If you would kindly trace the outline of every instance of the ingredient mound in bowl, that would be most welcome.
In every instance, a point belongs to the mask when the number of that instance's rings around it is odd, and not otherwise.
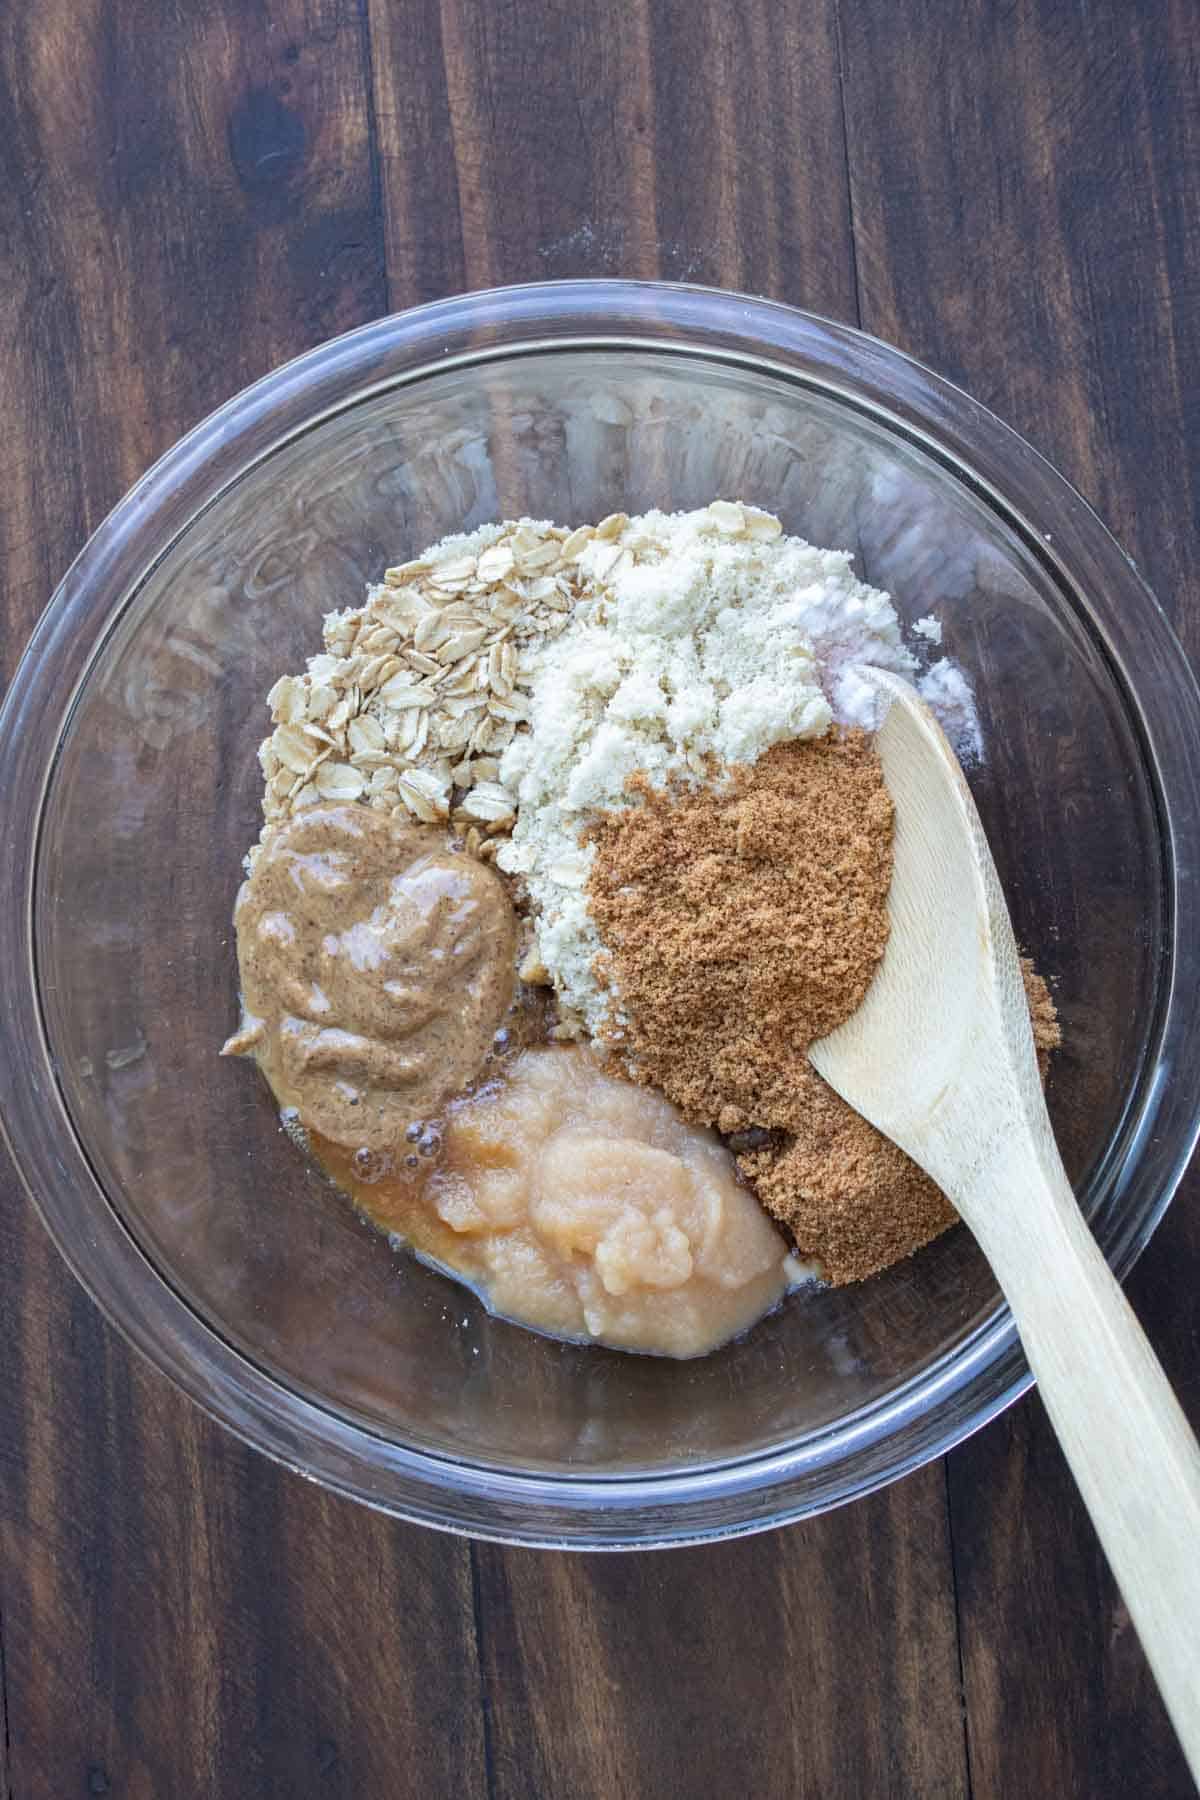
[[[806,1050],[859,1006],[887,944],[892,810],[873,743],[875,694],[853,671],[871,663],[917,682],[966,763],[981,754],[973,697],[958,666],[929,652],[942,628],[925,617],[907,643],[890,598],[856,579],[849,555],[790,539],[767,511],[719,500],[696,512],[612,517],[573,529],[524,519],[480,528],[387,572],[361,608],[327,614],[323,650],[270,690],[273,731],[261,747],[265,818],[235,910],[244,1016],[224,1050],[257,1059],[294,1134],[379,1229],[469,1286],[497,1313],[556,1336],[678,1357],[700,1355],[744,1331],[801,1282],[858,1280],[916,1250],[955,1219],[936,1186],[819,1080]],[[1044,983],[1025,972],[1039,1052],[1052,1050],[1059,1034]]]
[[[515,984],[516,918],[503,886],[493,870],[449,846],[439,831],[343,803],[306,808],[271,835],[240,894],[235,914],[245,1022],[244,1047],[254,1049],[278,1099],[309,1127],[334,1141],[383,1152],[402,1139],[413,1119],[438,1108],[448,1092],[460,1091],[483,1064],[510,1005]]]

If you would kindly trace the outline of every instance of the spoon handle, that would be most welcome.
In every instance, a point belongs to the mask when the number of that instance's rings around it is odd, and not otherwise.
[[[963,1208],[1008,1300],[1039,1391],[1131,1615],[1193,1775],[1200,1786],[1200,1448],[1166,1378],[1076,1204],[1056,1151],[1018,1136],[981,1178],[989,1193],[976,1193]]]

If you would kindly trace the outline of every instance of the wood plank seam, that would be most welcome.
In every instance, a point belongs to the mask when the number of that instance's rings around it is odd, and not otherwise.
[[[8,1697],[7,1663],[5,1651],[5,1635],[6,1619],[4,1607],[0,1606],[0,1733],[0,1774],[3,1778],[3,1788],[4,1800],[13,1800],[11,1773],[12,1761],[10,1751]]]
[[[481,1720],[485,1782],[489,1800],[496,1800],[495,1759],[491,1718],[491,1708],[484,1652],[484,1608],[479,1561],[479,1546],[473,1538],[468,1543],[473,1628],[479,1703]]]
[[[370,0],[358,0],[357,7],[361,49],[362,73],[370,190],[370,204],[372,215],[386,237],[381,148],[377,114],[375,57],[370,12]],[[385,314],[392,312],[391,271],[385,243],[382,261],[382,277]]]
[[[372,202],[375,215],[382,223],[385,245],[383,274],[385,310],[390,313],[393,309],[392,259],[387,251],[388,211],[384,180],[381,136],[379,127],[377,93],[381,71],[377,68],[375,43],[372,27],[370,0],[357,0],[364,68],[365,105]],[[476,1544],[471,1540],[467,1545],[470,1577],[472,1634],[474,1645],[486,1790],[490,1800],[495,1794],[494,1751],[483,1649],[483,1606]]]
[[[848,238],[851,266],[850,271],[856,326],[862,327],[862,299],[858,263],[857,233],[851,167],[849,112],[846,99],[847,78],[842,13],[842,0],[833,0],[834,33],[837,64],[838,102],[842,128],[842,153],[845,178],[845,195],[848,224]]]
[[[940,1458],[946,1514],[946,1532],[949,1554],[951,1593],[955,1626],[955,1639],[958,1663],[960,1708],[963,1743],[963,1765],[966,1781],[966,1800],[973,1800],[974,1790],[970,1720],[967,1702],[967,1688],[961,1616],[953,1511],[950,1483],[949,1458],[944,1456]]]

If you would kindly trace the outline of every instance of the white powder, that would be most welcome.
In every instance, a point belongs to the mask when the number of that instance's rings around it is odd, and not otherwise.
[[[823,550],[782,534],[777,520],[752,508],[720,501],[701,511],[669,515],[653,512],[629,521],[615,538],[592,540],[578,560],[593,589],[562,634],[538,651],[532,669],[531,732],[517,737],[501,759],[500,780],[518,799],[517,824],[497,859],[502,869],[523,876],[535,906],[538,951],[566,1006],[594,1033],[610,1006],[591,969],[601,945],[583,896],[595,850],[578,842],[591,816],[628,804],[627,779],[640,770],[657,786],[674,777],[695,782],[712,758],[722,765],[753,762],[775,742],[821,736],[832,722],[874,728],[877,710],[876,692],[851,673],[854,663],[868,663],[912,678],[918,669],[888,595],[857,580],[847,551]],[[969,688],[958,670],[943,660],[921,682],[925,697],[975,749],[979,737]]]
[[[948,659],[942,657],[917,683],[919,693],[937,717],[962,762],[969,764],[978,761],[982,755],[982,742],[973,692],[962,670]]]

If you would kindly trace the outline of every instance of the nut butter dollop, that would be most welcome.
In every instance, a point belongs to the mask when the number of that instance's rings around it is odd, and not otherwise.
[[[337,1144],[383,1150],[398,1143],[409,1124],[431,1114],[478,1073],[513,996],[518,924],[500,878],[473,858],[450,849],[438,830],[404,824],[360,806],[347,804],[307,808],[270,835],[237,899],[235,918],[244,1014],[243,1028],[224,1046],[227,1053],[254,1053],[283,1108],[295,1108],[302,1123]]]

